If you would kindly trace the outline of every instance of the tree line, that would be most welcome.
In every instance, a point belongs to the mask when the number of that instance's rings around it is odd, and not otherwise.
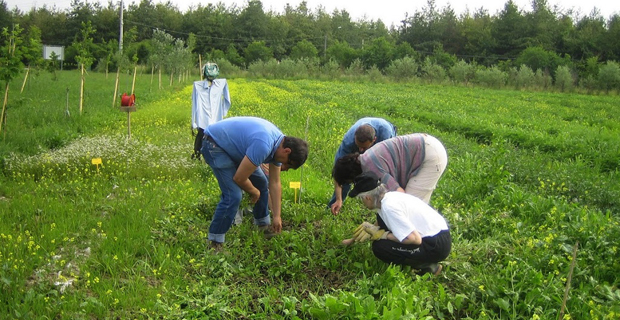
[[[109,2],[107,6],[80,0],[73,0],[69,9],[65,10],[44,6],[25,12],[8,8],[4,0],[0,0],[0,28],[10,31],[19,26],[23,40],[38,36],[41,44],[65,46],[65,65],[77,67],[87,54],[92,60],[89,67],[101,69],[117,68],[129,62],[169,71],[183,64],[180,59],[194,58],[200,54],[205,59],[226,60],[238,68],[247,69],[255,62],[309,59],[323,65],[334,63],[343,70],[360,64],[365,69],[375,68],[384,73],[396,62],[409,57],[422,66],[429,60],[449,72],[461,60],[469,65],[487,68],[496,67],[505,72],[525,65],[534,72],[541,71],[553,78],[559,66],[568,67],[577,79],[597,78],[599,70],[607,62],[620,61],[620,16],[616,14],[606,18],[596,11],[586,15],[550,6],[546,0],[532,0],[530,9],[521,9],[511,0],[506,2],[503,9],[492,15],[484,7],[457,15],[450,6],[437,8],[434,0],[428,0],[424,8],[409,15],[405,14],[398,25],[386,26],[382,20],[353,20],[346,10],[335,10],[329,14],[322,6],[311,10],[305,1],[295,7],[287,4],[282,12],[266,11],[260,0],[249,0],[243,6],[218,4],[197,5],[184,12],[170,2],[155,3],[151,0],[130,3],[124,10],[123,51],[119,52],[120,15],[118,3]],[[33,66],[36,59],[24,56],[22,63]],[[6,46],[9,37],[3,37],[0,44]],[[175,49],[177,54],[162,53]]]

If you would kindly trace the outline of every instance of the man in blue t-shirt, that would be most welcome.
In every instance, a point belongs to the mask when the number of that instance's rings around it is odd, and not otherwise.
[[[201,152],[206,162],[212,169],[222,193],[210,226],[208,236],[212,248],[220,250],[225,239],[225,234],[231,227],[242,198],[242,190],[250,194],[250,202],[254,204],[253,211],[254,223],[267,234],[271,232],[278,233],[282,230],[281,209],[281,191],[280,172],[298,168],[305,163],[308,155],[308,143],[298,138],[286,136],[272,123],[264,119],[253,117],[231,117],[209,125],[205,130]],[[264,163],[269,165],[269,178],[259,167]],[[273,224],[270,218],[268,204],[271,198],[273,218]],[[271,224],[272,230],[268,230]]]
[[[379,118],[366,117],[358,120],[345,134],[338,150],[336,154],[334,163],[340,158],[346,155],[358,152],[363,153],[375,144],[382,141],[395,137],[397,129],[394,125],[385,119]],[[340,185],[334,180],[334,193],[327,206],[333,214],[338,214],[347,195],[350,189],[350,184]]]

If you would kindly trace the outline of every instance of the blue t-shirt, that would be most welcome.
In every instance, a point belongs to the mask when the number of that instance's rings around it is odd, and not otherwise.
[[[235,162],[240,163],[246,155],[254,165],[259,166],[263,163],[273,163],[279,166],[281,164],[274,161],[275,152],[284,138],[284,134],[273,124],[265,119],[254,117],[230,117],[210,125],[205,129],[205,134],[211,137],[219,147],[223,149],[231,158]]]
[[[376,139],[375,144],[388,139],[392,138],[396,136],[396,130],[393,124],[382,118],[365,117],[358,120],[345,134],[335,157],[335,161],[341,157],[353,153],[358,152],[359,149],[355,143],[355,130],[362,125],[367,124],[371,126],[375,129],[375,133]]]

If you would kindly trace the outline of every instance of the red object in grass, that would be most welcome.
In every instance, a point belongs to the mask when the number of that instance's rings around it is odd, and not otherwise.
[[[128,95],[125,93],[123,93],[121,100],[121,106],[134,106],[135,102],[135,94]]]

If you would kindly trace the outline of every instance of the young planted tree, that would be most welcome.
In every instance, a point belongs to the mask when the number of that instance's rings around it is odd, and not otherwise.
[[[93,63],[94,59],[93,55],[90,50],[93,45],[93,40],[92,36],[96,31],[92,26],[91,20],[86,22],[82,22],[82,28],[80,32],[76,37],[72,45],[76,48],[78,53],[76,57],[76,60],[80,66],[81,72],[80,99],[79,110],[81,115],[83,108],[84,86],[84,77],[85,69],[90,67]]]
[[[22,28],[15,24],[10,32],[8,27],[2,28],[2,37],[5,45],[0,48],[0,80],[4,80],[6,84],[4,93],[4,97],[2,105],[2,110],[0,114],[0,131],[4,128],[6,131],[6,114],[8,102],[8,98],[10,81],[18,75],[24,67],[22,62],[23,52],[23,41],[21,37]]]
[[[37,26],[31,26],[27,37],[26,42],[23,48],[23,56],[27,62],[27,67],[20,93],[24,90],[31,68],[34,66],[35,68],[43,64],[44,60],[42,56],[41,31]]]
[[[174,38],[169,34],[161,30],[157,29],[153,31],[152,46],[153,52],[150,56],[150,61],[153,69],[157,68],[158,70],[159,85],[157,86],[161,89],[162,85],[161,76],[162,69],[167,66],[170,60],[169,58],[170,54],[173,50],[173,46]]]
[[[45,64],[45,69],[52,74],[52,80],[57,81],[58,79],[56,71],[59,69],[59,57],[55,52],[51,52],[49,59]]]

